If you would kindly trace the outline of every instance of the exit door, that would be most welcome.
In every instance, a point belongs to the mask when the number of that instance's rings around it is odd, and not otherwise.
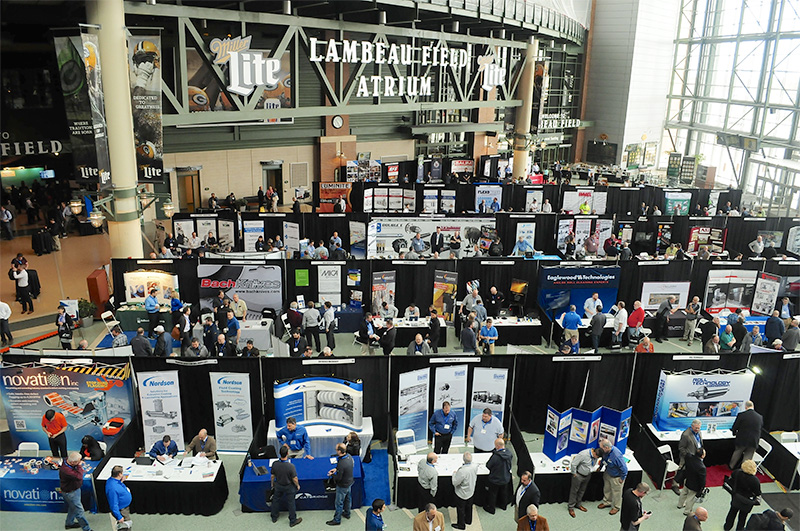
[[[270,186],[278,193],[279,205],[283,205],[284,201],[282,195],[282,166],[272,164],[270,165],[262,164],[262,182],[263,190],[266,192]]]
[[[184,170],[178,170],[177,174],[178,192],[178,198],[179,208],[181,212],[187,212],[191,213],[201,206],[200,200],[199,171],[195,170],[188,171]]]

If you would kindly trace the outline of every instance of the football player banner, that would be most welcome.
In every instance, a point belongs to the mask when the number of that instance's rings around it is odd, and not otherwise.
[[[162,109],[161,87],[162,81],[160,65],[161,41],[159,35],[148,35],[146,36],[130,36],[128,44],[130,81],[132,102],[133,124],[135,138],[138,180],[141,183],[164,182],[163,156]]]

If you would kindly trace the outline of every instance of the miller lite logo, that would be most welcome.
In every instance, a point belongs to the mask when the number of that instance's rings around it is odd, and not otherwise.
[[[506,74],[506,69],[495,62],[494,56],[490,55],[480,56],[477,60],[479,67],[478,71],[483,73],[481,88],[487,91],[491,91],[494,88],[504,83]]]
[[[249,50],[252,36],[222,39],[213,39],[209,45],[209,49],[215,55],[214,64],[229,64],[229,80],[228,91],[243,96],[249,96],[257,86],[277,86],[280,80],[278,75],[281,69],[281,63],[279,59],[265,58],[262,51]]]

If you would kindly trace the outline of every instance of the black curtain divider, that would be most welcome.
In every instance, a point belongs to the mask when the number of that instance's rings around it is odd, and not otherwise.
[[[157,270],[178,275],[180,296],[182,300],[195,304],[199,303],[199,284],[197,280],[197,260],[166,259],[154,264],[152,260],[123,258],[112,258],[111,263],[115,305],[119,308],[127,299],[125,290],[124,273],[140,270]]]
[[[618,216],[637,216],[639,212],[639,208],[641,204],[640,197],[640,189],[631,187],[608,187],[607,204],[607,212],[616,214]]]
[[[303,295],[305,300],[319,302],[318,266],[323,265],[328,266],[334,264],[330,261],[294,260],[287,260],[280,264],[284,271],[284,310],[288,309],[288,304],[296,299],[298,295]],[[371,274],[373,263],[369,260],[348,260],[345,264],[340,266],[342,270],[340,278],[340,289],[342,304],[347,305],[350,299],[350,290],[361,290],[365,301],[371,294]],[[347,279],[348,269],[359,269],[361,273],[361,281],[360,286],[347,286]],[[308,269],[309,286],[296,286],[296,270]]]
[[[494,286],[505,295],[505,307],[513,302],[509,289],[514,278],[529,281],[528,290],[525,301],[526,312],[536,306],[538,291],[538,273],[540,264],[540,260],[506,259],[504,260],[471,260],[458,262],[459,281],[458,288],[458,300],[461,301],[467,295],[466,288],[466,283],[476,279],[480,281],[480,294],[485,298],[489,293],[489,289]]]
[[[250,423],[254,427],[263,414],[264,397],[262,389],[260,358],[213,358],[209,360],[197,360],[197,358],[177,358],[131,357],[136,372],[177,370],[181,392],[181,404],[184,438],[188,441],[204,427],[213,435],[216,431],[215,426],[214,407],[211,391],[210,372],[223,372],[246,373],[250,378]],[[186,362],[192,364],[178,364],[173,361]]]
[[[509,415],[509,427],[508,429],[512,445],[514,449],[517,459],[517,476],[521,476],[525,471],[534,472],[534,464],[515,416],[513,412]]]
[[[756,239],[760,231],[784,231],[782,245],[775,245],[776,251],[783,252],[788,234],[783,230],[785,218],[732,217],[728,217],[726,226],[728,230],[726,240],[726,248],[732,257],[741,252],[745,258],[750,256],[749,244]]]
[[[560,411],[573,407],[591,411],[601,406],[606,406],[621,410],[628,406],[628,392],[633,369],[634,354],[605,354],[599,362],[555,362],[550,355],[517,356],[515,373],[516,377],[513,398],[513,406],[519,427],[526,432],[544,433],[547,406],[550,405]]]
[[[782,353],[756,353],[750,357],[750,367],[760,369],[760,373],[756,374],[752,397],[755,407],[764,417],[764,428],[768,431],[795,431],[800,425],[800,402],[798,398],[800,394],[800,359],[796,358],[786,359]]]
[[[356,357],[356,363],[344,364],[304,365],[301,358],[264,358],[261,367],[266,397],[265,426],[275,417],[273,394],[273,382],[305,376],[331,376],[351,380],[362,380],[364,384],[363,405],[363,416],[372,418],[374,431],[376,438],[383,438],[389,429],[387,416],[388,408],[386,391],[388,387],[390,368],[389,356]]]

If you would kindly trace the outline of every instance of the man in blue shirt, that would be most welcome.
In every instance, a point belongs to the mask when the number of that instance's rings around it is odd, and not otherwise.
[[[411,241],[411,246],[414,251],[418,253],[424,252],[425,248],[425,243],[423,239],[422,240],[421,235],[418,231],[415,236]]]
[[[429,429],[434,435],[434,440],[433,451],[437,454],[448,454],[453,434],[455,433],[458,423],[455,413],[451,412],[451,403],[445,400],[442,405],[442,409],[436,410],[433,414],[429,422]]]
[[[240,338],[241,332],[239,321],[235,318],[233,310],[229,309],[227,312],[227,317],[226,334],[228,338],[234,345],[238,346]]]
[[[488,318],[485,325],[480,330],[478,340],[484,345],[483,354],[487,354],[494,355],[495,343],[499,335],[497,329],[493,326],[493,322],[492,318]],[[482,308],[482,304],[478,307]]]
[[[565,340],[569,340],[573,336],[579,339],[578,328],[582,323],[580,315],[577,314],[575,305],[570,305],[569,310],[562,315],[562,326],[564,330],[564,334]]]
[[[307,459],[314,459],[310,451],[310,441],[308,437],[307,430],[302,426],[298,426],[294,417],[289,417],[286,422],[286,426],[277,431],[277,439],[283,446],[287,446],[289,450],[289,458],[295,458],[303,457]]]
[[[372,502],[372,507],[366,510],[366,520],[365,531],[383,531],[385,527],[381,514],[385,509],[385,500],[378,498]]]
[[[130,505],[132,501],[132,496],[130,491],[123,483],[123,467],[118,465],[112,468],[111,476],[106,483],[106,495],[110,511],[114,518],[116,519],[118,528],[121,523],[131,521],[130,512]],[[131,524],[127,524],[129,529]]]
[[[150,456],[162,462],[169,458],[174,458],[178,452],[177,444],[173,441],[169,435],[164,435],[161,441],[157,441],[153,446],[149,453]]]
[[[160,314],[160,309],[158,301],[156,297],[157,290],[154,288],[150,290],[149,295],[145,301],[145,309],[148,315],[149,324],[148,335],[151,339],[155,338],[154,333],[155,327],[159,324]]]
[[[524,257],[527,252],[533,253],[534,250],[530,243],[522,236],[520,236],[514,247],[510,256]]]
[[[562,343],[559,351],[563,354],[567,354],[578,355],[580,346],[577,336],[571,336]]]
[[[474,308],[474,311],[476,315],[476,319],[479,324],[483,323],[487,321],[488,313],[481,299],[478,299]]]
[[[490,209],[494,212],[498,212],[501,208],[501,207],[496,197],[495,197],[490,205]]]
[[[604,439],[599,443],[603,453],[601,460],[601,466],[605,467],[603,476],[604,490],[603,501],[597,506],[600,509],[611,507],[609,514],[613,515],[619,512],[622,502],[622,493],[624,484],[628,471],[627,465],[621,452],[608,439]]]

